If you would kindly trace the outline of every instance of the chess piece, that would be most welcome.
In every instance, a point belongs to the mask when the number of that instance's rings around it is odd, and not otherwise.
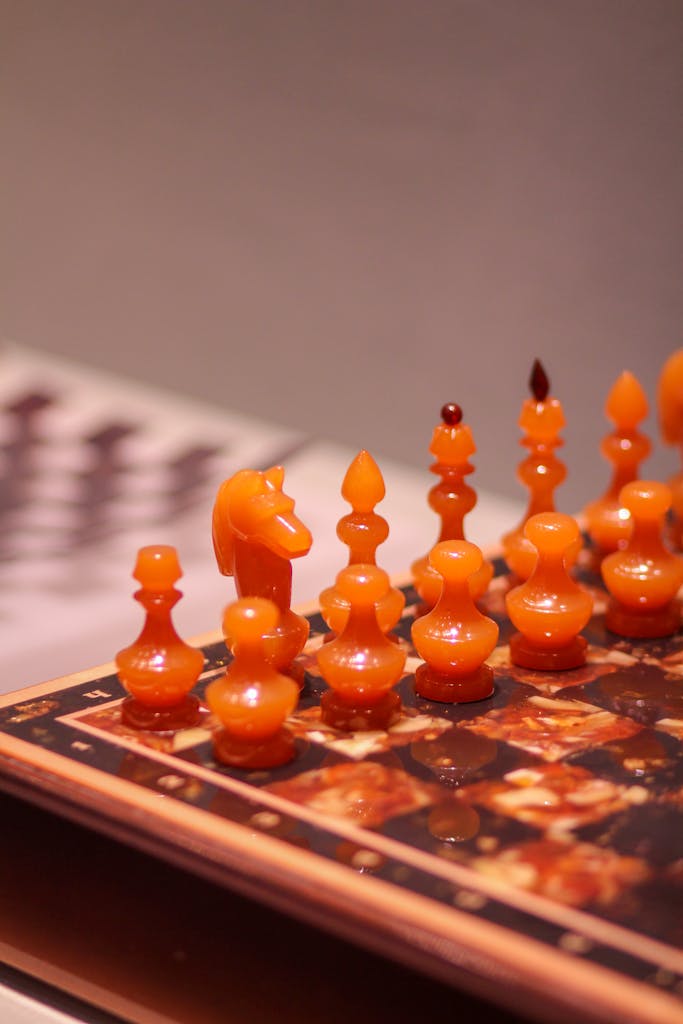
[[[678,446],[683,461],[683,349],[679,349],[672,354],[666,362],[661,373],[658,386],[658,406],[661,435],[666,444]],[[673,514],[670,529],[670,537],[675,547],[680,550],[683,546],[683,466],[680,471],[669,479],[668,484],[671,489]]]
[[[336,587],[349,606],[348,618],[341,634],[317,651],[317,660],[322,675],[330,688],[321,698],[321,718],[327,725],[347,731],[363,731],[386,728],[397,718],[400,711],[400,698],[393,688],[403,673],[406,655],[404,650],[385,636],[377,621],[376,606],[385,598],[389,588],[389,579],[384,571],[370,564],[358,564],[346,567],[337,576]]]
[[[497,645],[499,626],[491,619],[481,614],[475,605],[469,584],[471,577],[481,569],[482,555],[476,546],[464,540],[453,540],[439,543],[430,552],[430,565],[443,581],[440,598],[432,611],[414,621],[412,628],[413,643],[425,664],[418,668],[415,679],[415,691],[426,699],[450,703],[482,700],[493,693],[493,670],[484,663]]]
[[[668,636],[676,632],[680,624],[680,608],[676,595],[683,582],[683,558],[668,551],[662,541],[665,516],[671,505],[671,489],[660,482],[635,481],[626,485],[620,493],[619,502],[631,514],[632,528],[626,548],[607,556],[602,563],[603,580],[611,596],[605,620],[608,630],[623,636],[639,638]]]
[[[274,602],[261,598],[244,598],[236,601],[226,609],[223,620],[224,636],[229,637],[234,656],[224,676],[207,685],[205,701],[223,728],[214,735],[214,753],[218,760],[230,766],[253,769],[265,769],[289,762],[295,755],[295,740],[283,724],[296,706],[299,693],[296,683],[288,676],[278,672],[266,655],[264,637],[272,636],[277,627],[279,612]]]
[[[637,477],[639,464],[649,455],[651,448],[650,440],[638,430],[638,425],[648,413],[647,397],[634,375],[625,370],[616,381],[609,393],[605,407],[606,416],[614,423],[615,429],[602,440],[601,452],[613,465],[612,479],[604,495],[587,506],[584,513],[588,533],[595,547],[599,559],[609,553],[625,546],[631,529],[629,519],[619,501],[619,495],[623,486]]]
[[[389,528],[385,519],[374,511],[375,507],[385,496],[384,480],[376,462],[367,451],[362,450],[351,463],[344,478],[341,491],[343,498],[352,506],[352,511],[341,518],[337,526],[337,536],[349,549],[348,565],[361,564],[376,565],[376,550],[389,536]],[[334,635],[342,632],[348,618],[349,605],[333,585],[322,592],[319,599],[321,614]],[[391,586],[385,596],[377,605],[377,620],[383,632],[388,633],[399,622],[405,603],[403,592]]]
[[[282,492],[284,470],[278,466],[265,471],[242,470],[221,484],[213,510],[213,543],[219,569],[222,574],[234,576],[238,597],[259,597],[272,600],[279,609],[280,618],[272,633],[263,637],[265,654],[275,668],[301,680],[302,672],[293,663],[303,649],[309,634],[309,621],[291,610],[292,560],[308,553],[312,542],[311,534],[294,513],[294,501]],[[231,648],[230,637],[225,640]]]
[[[123,701],[121,710],[122,722],[134,728],[158,731],[178,729],[195,725],[199,720],[199,701],[191,692],[205,664],[202,652],[186,643],[176,634],[170,612],[183,594],[173,586],[182,574],[175,549],[171,546],[159,545],[140,548],[133,575],[142,585],[133,597],[145,608],[146,616],[142,631],[134,643],[117,654],[116,663],[120,679],[130,696]]]
[[[558,433],[565,424],[563,409],[558,399],[548,396],[549,382],[540,360],[535,360],[530,379],[532,397],[523,403],[519,424],[525,435],[519,442],[530,449],[529,454],[518,466],[518,478],[529,488],[529,504],[522,520],[518,526],[502,538],[503,555],[512,573],[520,580],[529,579],[537,559],[536,551],[525,535],[524,528],[528,519],[538,513],[555,511],[554,491],[566,478],[566,467],[554,454],[554,449],[564,444]],[[581,546],[581,539],[579,534],[568,555],[568,566],[572,565],[578,556]]]
[[[437,543],[452,540],[464,540],[464,517],[476,506],[477,496],[475,490],[467,484],[465,477],[475,469],[468,460],[476,451],[470,427],[462,422],[462,410],[456,403],[448,403],[441,408],[441,423],[435,427],[429,449],[436,461],[430,466],[430,471],[442,479],[431,489],[428,496],[429,506],[439,515],[441,526]],[[442,579],[430,563],[428,554],[414,562],[411,568],[415,588],[422,600],[422,611],[429,611],[435,606],[441,593]],[[482,559],[481,568],[470,577],[469,585],[473,598],[478,599],[484,595],[493,576],[493,565],[486,559]]]
[[[510,619],[518,631],[510,639],[510,656],[513,663],[522,667],[547,671],[572,669],[584,664],[587,645],[585,638],[579,635],[592,615],[593,601],[591,595],[570,577],[567,567],[567,553],[573,550],[580,532],[573,517],[559,513],[539,513],[530,518],[525,525],[525,535],[537,553],[536,564],[528,580],[506,594],[506,607]]]

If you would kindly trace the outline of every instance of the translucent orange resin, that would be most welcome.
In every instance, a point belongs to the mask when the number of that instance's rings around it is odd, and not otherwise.
[[[495,648],[499,633],[498,625],[491,619],[481,614],[474,603],[469,584],[472,575],[480,570],[483,556],[476,546],[464,540],[453,540],[438,543],[430,553],[430,565],[442,581],[441,595],[434,609],[414,622],[412,628],[413,643],[425,664],[416,670],[415,691],[427,699],[451,703],[479,700],[489,696],[493,691],[493,673],[489,666],[483,664]]]
[[[337,526],[337,536],[349,549],[348,564],[376,564],[376,550],[389,536],[389,527],[385,519],[374,511],[375,507],[385,496],[385,484],[380,470],[372,456],[363,449],[355,458],[346,473],[341,489],[342,497],[352,506],[352,512],[341,518]],[[336,587],[332,586],[321,592],[319,599],[321,614],[333,633],[338,634],[343,630],[348,618],[349,606]],[[381,630],[386,633],[396,625],[401,616],[405,603],[403,592],[391,586],[377,607],[377,617]]]
[[[602,440],[601,452],[613,465],[613,474],[608,488],[601,498],[587,506],[584,513],[588,532],[600,555],[614,551],[625,545],[631,528],[629,518],[619,501],[619,494],[624,486],[637,477],[639,465],[649,455],[651,448],[650,440],[637,429],[639,423],[646,417],[648,410],[647,398],[637,379],[629,371],[624,371],[614,384],[608,396],[605,408],[606,416],[615,424],[615,429]]]
[[[475,507],[477,499],[475,490],[467,484],[464,478],[475,470],[468,459],[477,451],[470,428],[462,422],[462,410],[454,403],[449,403],[441,409],[442,422],[435,427],[429,449],[436,461],[430,466],[430,471],[442,478],[430,491],[428,498],[429,505],[440,518],[441,526],[437,543],[449,540],[464,540],[464,517]],[[415,587],[422,600],[424,610],[432,609],[436,605],[441,592],[442,580],[430,563],[428,554],[413,563],[411,570]],[[479,598],[485,593],[493,575],[493,565],[483,558],[480,568],[470,577],[469,586],[473,597]]]
[[[299,688],[291,678],[278,672],[266,656],[263,637],[272,635],[278,625],[279,613],[276,604],[264,598],[239,599],[226,609],[223,621],[224,636],[231,638],[234,657],[223,677],[209,684],[206,690],[206,702],[223,727],[214,737],[214,751],[218,760],[237,767],[264,768],[289,762],[296,752],[292,735],[282,726],[297,704]]]
[[[588,622],[592,613],[593,601],[591,595],[571,578],[566,567],[567,554],[574,548],[579,534],[578,526],[572,517],[559,513],[540,513],[529,519],[525,527],[525,535],[537,553],[536,563],[529,580],[506,594],[506,605],[509,618],[519,632],[510,638],[510,654],[512,662],[523,667],[547,671],[562,670],[577,667],[585,662],[586,640],[578,635]]]
[[[404,650],[385,636],[377,621],[376,606],[385,598],[389,588],[388,576],[384,571],[370,564],[356,564],[343,569],[337,577],[336,587],[349,606],[347,622],[341,634],[318,651],[317,660],[322,675],[330,688],[321,698],[321,713],[323,721],[334,727],[351,731],[386,728],[399,714],[401,700],[392,689],[403,673],[406,655]]]
[[[529,448],[529,455],[519,464],[517,476],[529,490],[529,504],[520,525],[502,537],[503,555],[512,573],[522,580],[529,579],[536,562],[536,551],[525,535],[524,528],[528,519],[536,514],[555,511],[554,492],[566,477],[566,467],[554,454],[554,449],[565,443],[559,437],[559,432],[565,424],[564,413],[560,402],[556,398],[548,397],[549,381],[540,363],[537,359],[533,366],[530,381],[532,397],[523,403],[519,424],[525,435],[519,443]],[[581,548],[580,534],[567,555],[569,566],[575,561]]]
[[[302,651],[308,637],[309,627],[307,620],[291,611],[292,559],[308,554],[312,541],[311,533],[294,513],[294,501],[282,492],[284,470],[279,466],[266,471],[242,470],[224,482],[219,489],[213,511],[213,543],[219,570],[224,575],[234,576],[238,597],[259,597],[274,601],[280,613],[279,621],[271,633],[263,637],[265,656],[278,669],[291,671],[294,660]],[[228,635],[226,641],[231,649],[233,643]]]
[[[683,559],[667,550],[662,541],[665,516],[671,505],[671,490],[665,485],[657,482],[635,481],[626,485],[620,493],[619,502],[631,514],[632,528],[626,548],[607,556],[601,565],[603,580],[612,598],[606,616],[606,625],[612,632],[629,637],[656,637],[669,635],[677,631],[680,624],[680,608],[676,596],[683,581]]]
[[[678,446],[683,461],[683,348],[673,353],[665,363],[659,380],[658,391],[658,406],[661,434],[666,444]],[[669,531],[674,544],[679,549],[683,548],[683,468],[668,481],[672,494],[673,520]]]
[[[172,623],[171,611],[182,595],[174,586],[182,574],[175,548],[164,544],[140,549],[133,575],[142,586],[134,595],[147,613],[141,634],[134,643],[117,654],[116,663],[121,682],[131,695],[122,704],[122,720],[134,728],[157,730],[171,730],[195,724],[199,718],[199,701],[190,692],[197,681],[204,663],[203,653],[185,643],[178,635]]]

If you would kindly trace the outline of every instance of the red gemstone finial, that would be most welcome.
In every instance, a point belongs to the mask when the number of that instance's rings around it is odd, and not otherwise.
[[[461,407],[455,403],[446,403],[441,410],[441,420],[448,426],[457,426],[462,420],[463,413]]]
[[[549,390],[550,384],[546,373],[539,359],[535,359],[533,365],[529,381],[529,385],[533,396],[536,402],[542,402],[546,400]]]

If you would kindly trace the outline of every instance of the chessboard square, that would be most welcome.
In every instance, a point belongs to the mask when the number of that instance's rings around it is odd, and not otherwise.
[[[651,871],[646,862],[638,857],[621,856],[613,850],[582,842],[569,842],[546,838],[505,848],[498,854],[479,857],[471,862],[471,866],[481,873],[518,888],[538,893],[556,902],[575,907],[593,906],[602,908],[613,904],[628,890],[647,881],[651,876]]]
[[[200,707],[200,720],[196,726],[171,732],[158,732],[136,729],[123,723],[121,719],[121,701],[111,704],[91,710],[72,718],[72,722],[76,727],[82,725],[102,733],[109,737],[118,737],[128,743],[169,754],[178,754],[189,749],[197,747],[211,739],[210,714],[206,708]]]
[[[632,801],[647,799],[647,792],[641,787],[627,787],[596,776],[585,769],[557,762],[539,764],[510,771],[500,778],[482,781],[465,787],[459,791],[459,797],[497,813],[515,818],[555,835],[565,834],[585,824],[598,821],[628,807]]]
[[[264,789],[322,814],[337,818],[342,818],[364,827],[375,827],[393,816],[402,815],[437,801],[442,791],[436,784],[426,784],[410,777],[405,771],[369,760],[361,762],[345,762],[321,767],[281,782],[266,785]]]
[[[583,827],[578,834],[582,840],[602,846],[606,846],[622,855],[639,858],[647,862],[657,877],[676,876],[679,884],[683,884],[683,798],[677,806],[674,794],[670,794],[675,799],[664,802],[650,801],[643,806],[633,806],[615,818]]]
[[[452,723],[446,719],[419,713],[414,709],[403,707],[399,720],[386,730],[344,732],[327,725],[321,721],[320,705],[301,707],[288,719],[288,723],[295,735],[300,736],[310,742],[320,744],[345,757],[357,761],[374,754],[385,752],[395,747],[406,746],[422,739],[431,740],[452,727]]]
[[[467,728],[492,738],[504,740],[512,745],[517,746],[547,761],[558,761],[572,753],[590,747],[598,746],[633,735],[643,727],[627,718],[622,718],[598,707],[579,701],[535,695],[493,710],[467,723]]]
[[[680,744],[675,738],[656,728],[644,728],[633,735],[601,746],[580,751],[567,759],[572,765],[584,768],[603,778],[618,783],[643,787],[650,795],[659,795],[683,785],[683,761]]]
[[[498,778],[507,771],[538,763],[539,759],[521,749],[464,728],[444,729],[436,735],[430,734],[415,738],[408,746],[395,748],[396,753],[410,774],[428,781],[436,781],[450,790],[486,778]]]

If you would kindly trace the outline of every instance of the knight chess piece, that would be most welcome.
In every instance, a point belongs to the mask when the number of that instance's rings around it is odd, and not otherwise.
[[[238,597],[257,597],[273,600],[281,615],[272,632],[263,637],[264,649],[267,658],[277,670],[286,672],[301,682],[303,675],[294,661],[304,648],[309,632],[308,620],[291,610],[292,568],[291,561],[308,553],[312,543],[311,533],[294,512],[295,502],[283,492],[284,470],[280,467],[273,467],[267,471],[241,470],[223,483],[218,492],[213,511],[213,543],[219,569],[222,574],[234,577]],[[229,635],[225,640],[231,648]]]
[[[123,701],[121,709],[122,721],[133,728],[158,731],[172,730],[195,725],[199,720],[199,701],[191,692],[203,668],[204,660],[202,652],[184,642],[177,633],[172,622],[171,611],[182,595],[174,586],[182,574],[175,548],[166,544],[140,548],[133,575],[142,586],[134,595],[146,611],[146,616],[142,631],[134,643],[118,653],[115,659],[119,677],[130,696]]]

